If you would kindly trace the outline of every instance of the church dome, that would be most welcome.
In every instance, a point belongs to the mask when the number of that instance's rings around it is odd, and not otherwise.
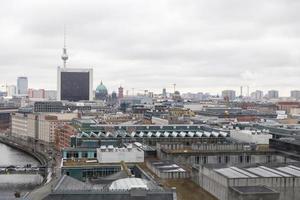
[[[103,85],[102,81],[101,81],[100,85],[97,86],[96,91],[96,99],[104,100],[106,99],[108,95],[108,91],[105,85]]]

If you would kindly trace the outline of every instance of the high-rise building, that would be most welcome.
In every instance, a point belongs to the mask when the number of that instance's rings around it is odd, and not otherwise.
[[[166,88],[163,88],[162,93],[162,95],[165,99],[167,97],[167,93]]]
[[[123,88],[121,85],[118,89],[118,98],[123,98],[124,97],[123,92]]]
[[[17,80],[17,94],[20,95],[27,95],[28,85],[28,81],[27,77],[18,77]]]
[[[6,89],[7,95],[8,96],[12,97],[13,96],[17,94],[17,90],[15,85],[8,85]]]
[[[91,69],[63,68],[58,67],[58,72],[57,77],[58,75],[57,94],[57,100],[77,101],[88,100],[93,100],[93,89],[92,91],[93,85],[92,87],[93,79],[93,70]]]
[[[300,99],[300,90],[292,90],[291,93],[291,97],[296,99]]]
[[[268,98],[271,99],[278,99],[279,97],[279,92],[276,90],[272,90],[268,91]]]
[[[222,91],[222,96],[224,99],[233,100],[236,98],[236,92],[233,90],[226,90]]]
[[[259,90],[255,90],[257,91],[251,93],[251,98],[257,100],[262,100],[263,98],[263,91]]]

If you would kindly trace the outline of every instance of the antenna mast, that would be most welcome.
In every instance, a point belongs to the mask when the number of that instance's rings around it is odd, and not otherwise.
[[[63,53],[61,57],[63,61],[63,65],[65,69],[66,67],[66,62],[68,59],[67,51],[66,46],[66,28],[64,25],[64,42]]]

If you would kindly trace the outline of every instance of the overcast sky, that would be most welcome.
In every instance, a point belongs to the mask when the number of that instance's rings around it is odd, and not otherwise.
[[[161,0],[134,0],[130,1],[122,0],[80,0],[63,1],[59,0],[39,1],[2,0],[0,6],[0,84],[15,84],[17,76],[29,76],[29,87],[34,88],[56,89],[56,73],[57,67],[62,65],[61,57],[63,42],[64,23],[67,28],[67,44],[69,59],[67,67],[75,67],[94,68],[94,89],[102,79],[109,91],[116,90],[120,84],[131,93],[131,88],[140,91],[146,89],[158,92],[165,87],[171,92],[173,82],[181,92],[210,92],[215,94],[224,89],[232,89],[239,90],[240,85],[250,85],[250,90],[259,89],[263,90],[274,89],[279,89],[282,95],[289,95],[290,89],[300,89],[300,0],[171,0],[167,1]]]

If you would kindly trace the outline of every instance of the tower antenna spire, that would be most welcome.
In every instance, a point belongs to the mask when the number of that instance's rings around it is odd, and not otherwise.
[[[66,67],[66,62],[68,59],[67,51],[66,46],[66,26],[64,26],[64,42],[63,53],[61,57],[63,61],[63,65],[65,69]]]

